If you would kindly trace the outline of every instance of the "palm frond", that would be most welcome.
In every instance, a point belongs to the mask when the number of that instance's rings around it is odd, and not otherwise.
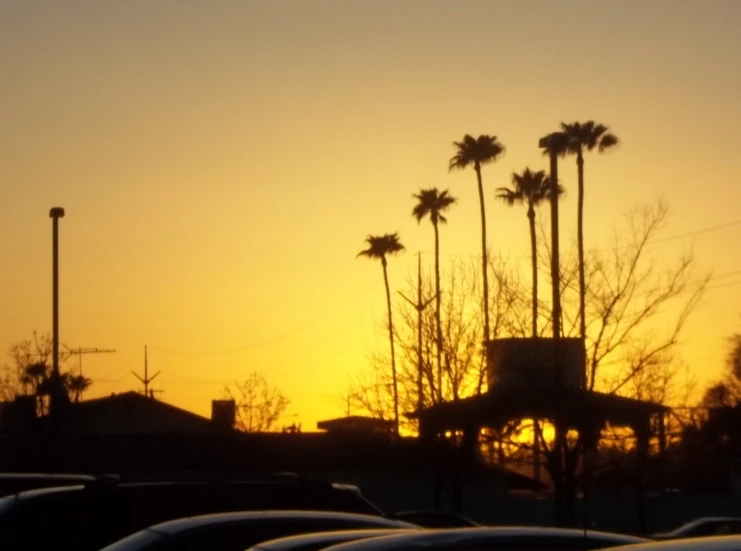
[[[543,156],[549,156],[554,153],[557,157],[562,158],[569,152],[569,139],[567,134],[563,131],[556,131],[558,132],[553,132],[543,137],[540,141],[540,146],[543,151]]]
[[[496,197],[501,200],[508,205],[512,206],[523,201],[522,195],[515,189],[501,187],[496,189]]]
[[[599,142],[598,147],[598,152],[602,153],[610,149],[617,147],[620,143],[619,139],[616,135],[609,133],[603,135]]]
[[[439,221],[446,222],[441,213],[445,211],[452,205],[456,203],[457,199],[446,190],[441,191],[436,188],[430,188],[426,189],[421,189],[419,193],[412,195],[418,202],[413,209],[412,214],[420,223],[424,217],[429,216],[434,225]]]
[[[562,130],[568,137],[568,153],[576,155],[587,151],[591,151],[595,149],[602,153],[618,145],[619,141],[615,135],[609,132],[609,126],[590,120],[583,123],[576,122],[567,124],[561,123]]]
[[[503,144],[499,142],[496,136],[490,135],[480,135],[477,139],[467,133],[461,142],[453,142],[456,152],[449,162],[449,170],[462,169],[472,166],[481,165],[495,162],[506,150]]]
[[[368,248],[361,251],[357,254],[357,258],[362,256],[375,259],[383,259],[388,255],[393,255],[405,249],[401,242],[397,232],[390,234],[384,234],[379,236],[369,235],[365,238]]]

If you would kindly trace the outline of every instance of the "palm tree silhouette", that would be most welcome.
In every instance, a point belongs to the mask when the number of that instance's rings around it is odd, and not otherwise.
[[[551,207],[551,277],[552,299],[552,318],[553,338],[559,338],[562,334],[562,324],[560,288],[560,255],[559,232],[559,210],[557,201],[550,201]],[[549,157],[550,164],[549,179],[553,188],[553,183],[560,184],[558,173],[558,159],[566,156],[568,145],[568,136],[563,132],[553,132],[541,138],[539,142],[543,155]]]
[[[418,194],[413,195],[418,201],[411,213],[420,224],[424,217],[429,217],[434,229],[435,251],[435,287],[436,313],[437,377],[438,392],[442,392],[442,364],[441,360],[443,345],[441,323],[441,307],[439,234],[439,223],[446,224],[447,220],[442,213],[458,200],[450,195],[448,190],[440,191],[436,188],[420,189]]]
[[[545,171],[534,172],[527,168],[520,174],[512,173],[512,188],[497,188],[497,196],[510,206],[521,204],[526,205],[529,223],[531,250],[532,276],[532,337],[538,337],[538,280],[537,257],[537,243],[535,223],[535,207],[544,201],[549,199],[551,194],[551,185],[550,180]],[[559,185],[558,194],[563,193],[563,188]]]
[[[358,253],[357,257],[362,256],[373,259],[380,259],[382,264],[386,295],[388,318],[388,327],[390,343],[392,375],[393,385],[394,415],[395,430],[398,435],[399,427],[399,413],[398,384],[395,360],[393,324],[392,317],[391,297],[387,271],[387,256],[401,252],[404,248],[397,233],[378,236],[368,235],[366,241],[368,248]]]
[[[476,173],[480,204],[482,239],[483,310],[484,316],[484,347],[489,342],[489,314],[488,261],[486,231],[486,217],[483,186],[481,172],[481,165],[495,162],[505,151],[505,147],[498,141],[496,136],[481,135],[477,138],[467,134],[461,142],[452,142],[457,152],[449,161],[449,170],[462,170],[472,165]]]
[[[40,389],[42,389],[49,376],[49,366],[44,362],[38,362],[27,365],[24,369],[21,381],[25,386],[31,386],[33,394],[39,394]]]
[[[75,375],[68,373],[63,375],[65,387],[73,394],[74,399],[74,403],[79,403],[82,397],[82,395],[92,384],[92,380],[82,375]]]
[[[590,120],[584,123],[575,122],[570,124],[561,123],[561,129],[568,139],[567,154],[576,155],[578,174],[577,236],[578,243],[579,287],[580,336],[582,340],[586,339],[585,301],[586,300],[583,232],[584,189],[584,153],[597,149],[600,154],[615,147],[619,144],[619,138],[610,132],[608,127]]]

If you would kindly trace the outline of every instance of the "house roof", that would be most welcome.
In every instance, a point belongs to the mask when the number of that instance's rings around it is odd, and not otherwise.
[[[128,392],[101,398],[93,399],[70,405],[61,412],[59,430],[63,434],[97,434],[106,435],[141,434],[213,434],[231,430],[227,427],[218,425],[209,419],[150,397],[134,392]],[[44,425],[51,421],[46,417],[39,420]]]

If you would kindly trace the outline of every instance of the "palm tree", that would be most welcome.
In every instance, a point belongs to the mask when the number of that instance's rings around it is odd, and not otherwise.
[[[80,374],[78,375],[74,375],[70,373],[63,374],[64,384],[67,389],[74,397],[74,402],[79,403],[82,397],[82,395],[92,384],[92,380]]]
[[[477,138],[467,134],[461,142],[453,142],[456,152],[449,162],[449,170],[462,169],[472,166],[476,172],[480,204],[482,239],[483,310],[484,314],[484,345],[486,346],[490,337],[489,328],[488,261],[486,231],[486,221],[484,197],[481,169],[482,165],[495,162],[505,151],[505,147],[498,141],[496,136],[481,135]]]
[[[580,336],[583,342],[586,338],[585,299],[586,301],[583,231],[584,187],[584,153],[597,149],[600,154],[615,147],[619,144],[619,140],[614,134],[610,133],[608,127],[590,120],[584,123],[575,122],[570,124],[561,123],[561,128],[568,140],[567,154],[576,155],[578,175],[577,238],[578,242],[579,288]]]
[[[497,197],[503,200],[507,205],[525,204],[527,208],[527,215],[529,222],[531,249],[532,277],[532,337],[538,337],[538,280],[537,257],[537,246],[535,222],[535,207],[544,201],[549,199],[551,194],[551,185],[550,180],[545,171],[534,172],[527,168],[520,174],[512,173],[512,188],[498,188]],[[559,196],[564,190],[559,185],[557,189]]]
[[[394,338],[390,289],[387,271],[387,256],[395,254],[405,249],[404,248],[397,233],[379,236],[367,235],[366,240],[368,247],[357,255],[358,257],[362,256],[373,259],[380,259],[382,264],[386,295],[388,318],[388,327],[390,343],[392,375],[393,383],[394,417],[395,428],[397,435],[399,428],[399,413],[398,386],[394,347]]]
[[[422,189],[418,194],[414,194],[414,198],[418,201],[411,213],[420,224],[422,219],[429,216],[434,229],[435,249],[435,286],[436,314],[437,376],[438,391],[442,392],[442,365],[441,361],[442,351],[441,306],[440,272],[439,257],[439,223],[446,224],[447,220],[442,213],[458,200],[450,195],[448,190],[440,191],[436,188]]]
[[[561,308],[560,285],[560,255],[559,232],[559,210],[557,201],[550,201],[551,209],[551,277],[552,299],[552,324],[554,340],[561,337]],[[549,178],[552,187],[561,183],[558,174],[558,159],[566,156],[568,145],[568,138],[564,132],[552,132],[539,140],[539,145],[543,151],[543,155],[549,157],[550,168],[549,173]]]

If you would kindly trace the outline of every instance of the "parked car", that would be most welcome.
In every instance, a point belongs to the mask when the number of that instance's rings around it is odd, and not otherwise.
[[[408,530],[414,528],[378,528],[374,529],[364,529],[344,530],[310,533],[289,536],[261,542],[246,551],[318,551],[327,547],[341,543],[368,538],[394,534],[401,530]]]
[[[94,482],[96,478],[92,475],[78,474],[25,473],[6,473],[0,473],[0,497],[10,495],[29,490],[41,488],[86,484]]]
[[[658,533],[652,535],[652,539],[674,539],[691,538],[724,535],[741,534],[741,518],[735,517],[702,517],[687,523],[671,531]]]
[[[375,527],[392,528],[415,528],[409,523],[388,519],[379,516],[311,511],[254,511],[250,512],[213,514],[181,519],[159,524],[140,531],[106,547],[102,551],[243,551],[260,542],[294,534]]]
[[[470,527],[481,526],[478,523],[462,515],[447,512],[433,511],[403,511],[394,513],[386,514],[387,518],[407,521],[417,525],[429,528],[445,528]]]
[[[571,529],[528,527],[477,527],[471,528],[407,531],[391,535],[354,541],[327,547],[324,551],[516,551],[543,551],[547,549],[557,551],[577,550],[584,551],[646,542],[651,541],[643,538],[619,534]]]
[[[609,551],[741,551],[741,536],[735,535],[730,536],[718,536],[702,538],[698,538],[672,539],[641,544],[616,547]]]
[[[282,478],[275,480],[136,483],[119,484],[114,480],[97,480],[89,485],[32,490],[0,499],[0,543],[3,549],[45,550],[51,548],[75,549],[80,551],[95,550],[143,528],[166,521],[196,515],[235,511],[280,510],[311,510],[355,513],[382,516],[381,511],[363,497],[357,487],[300,479]]]

